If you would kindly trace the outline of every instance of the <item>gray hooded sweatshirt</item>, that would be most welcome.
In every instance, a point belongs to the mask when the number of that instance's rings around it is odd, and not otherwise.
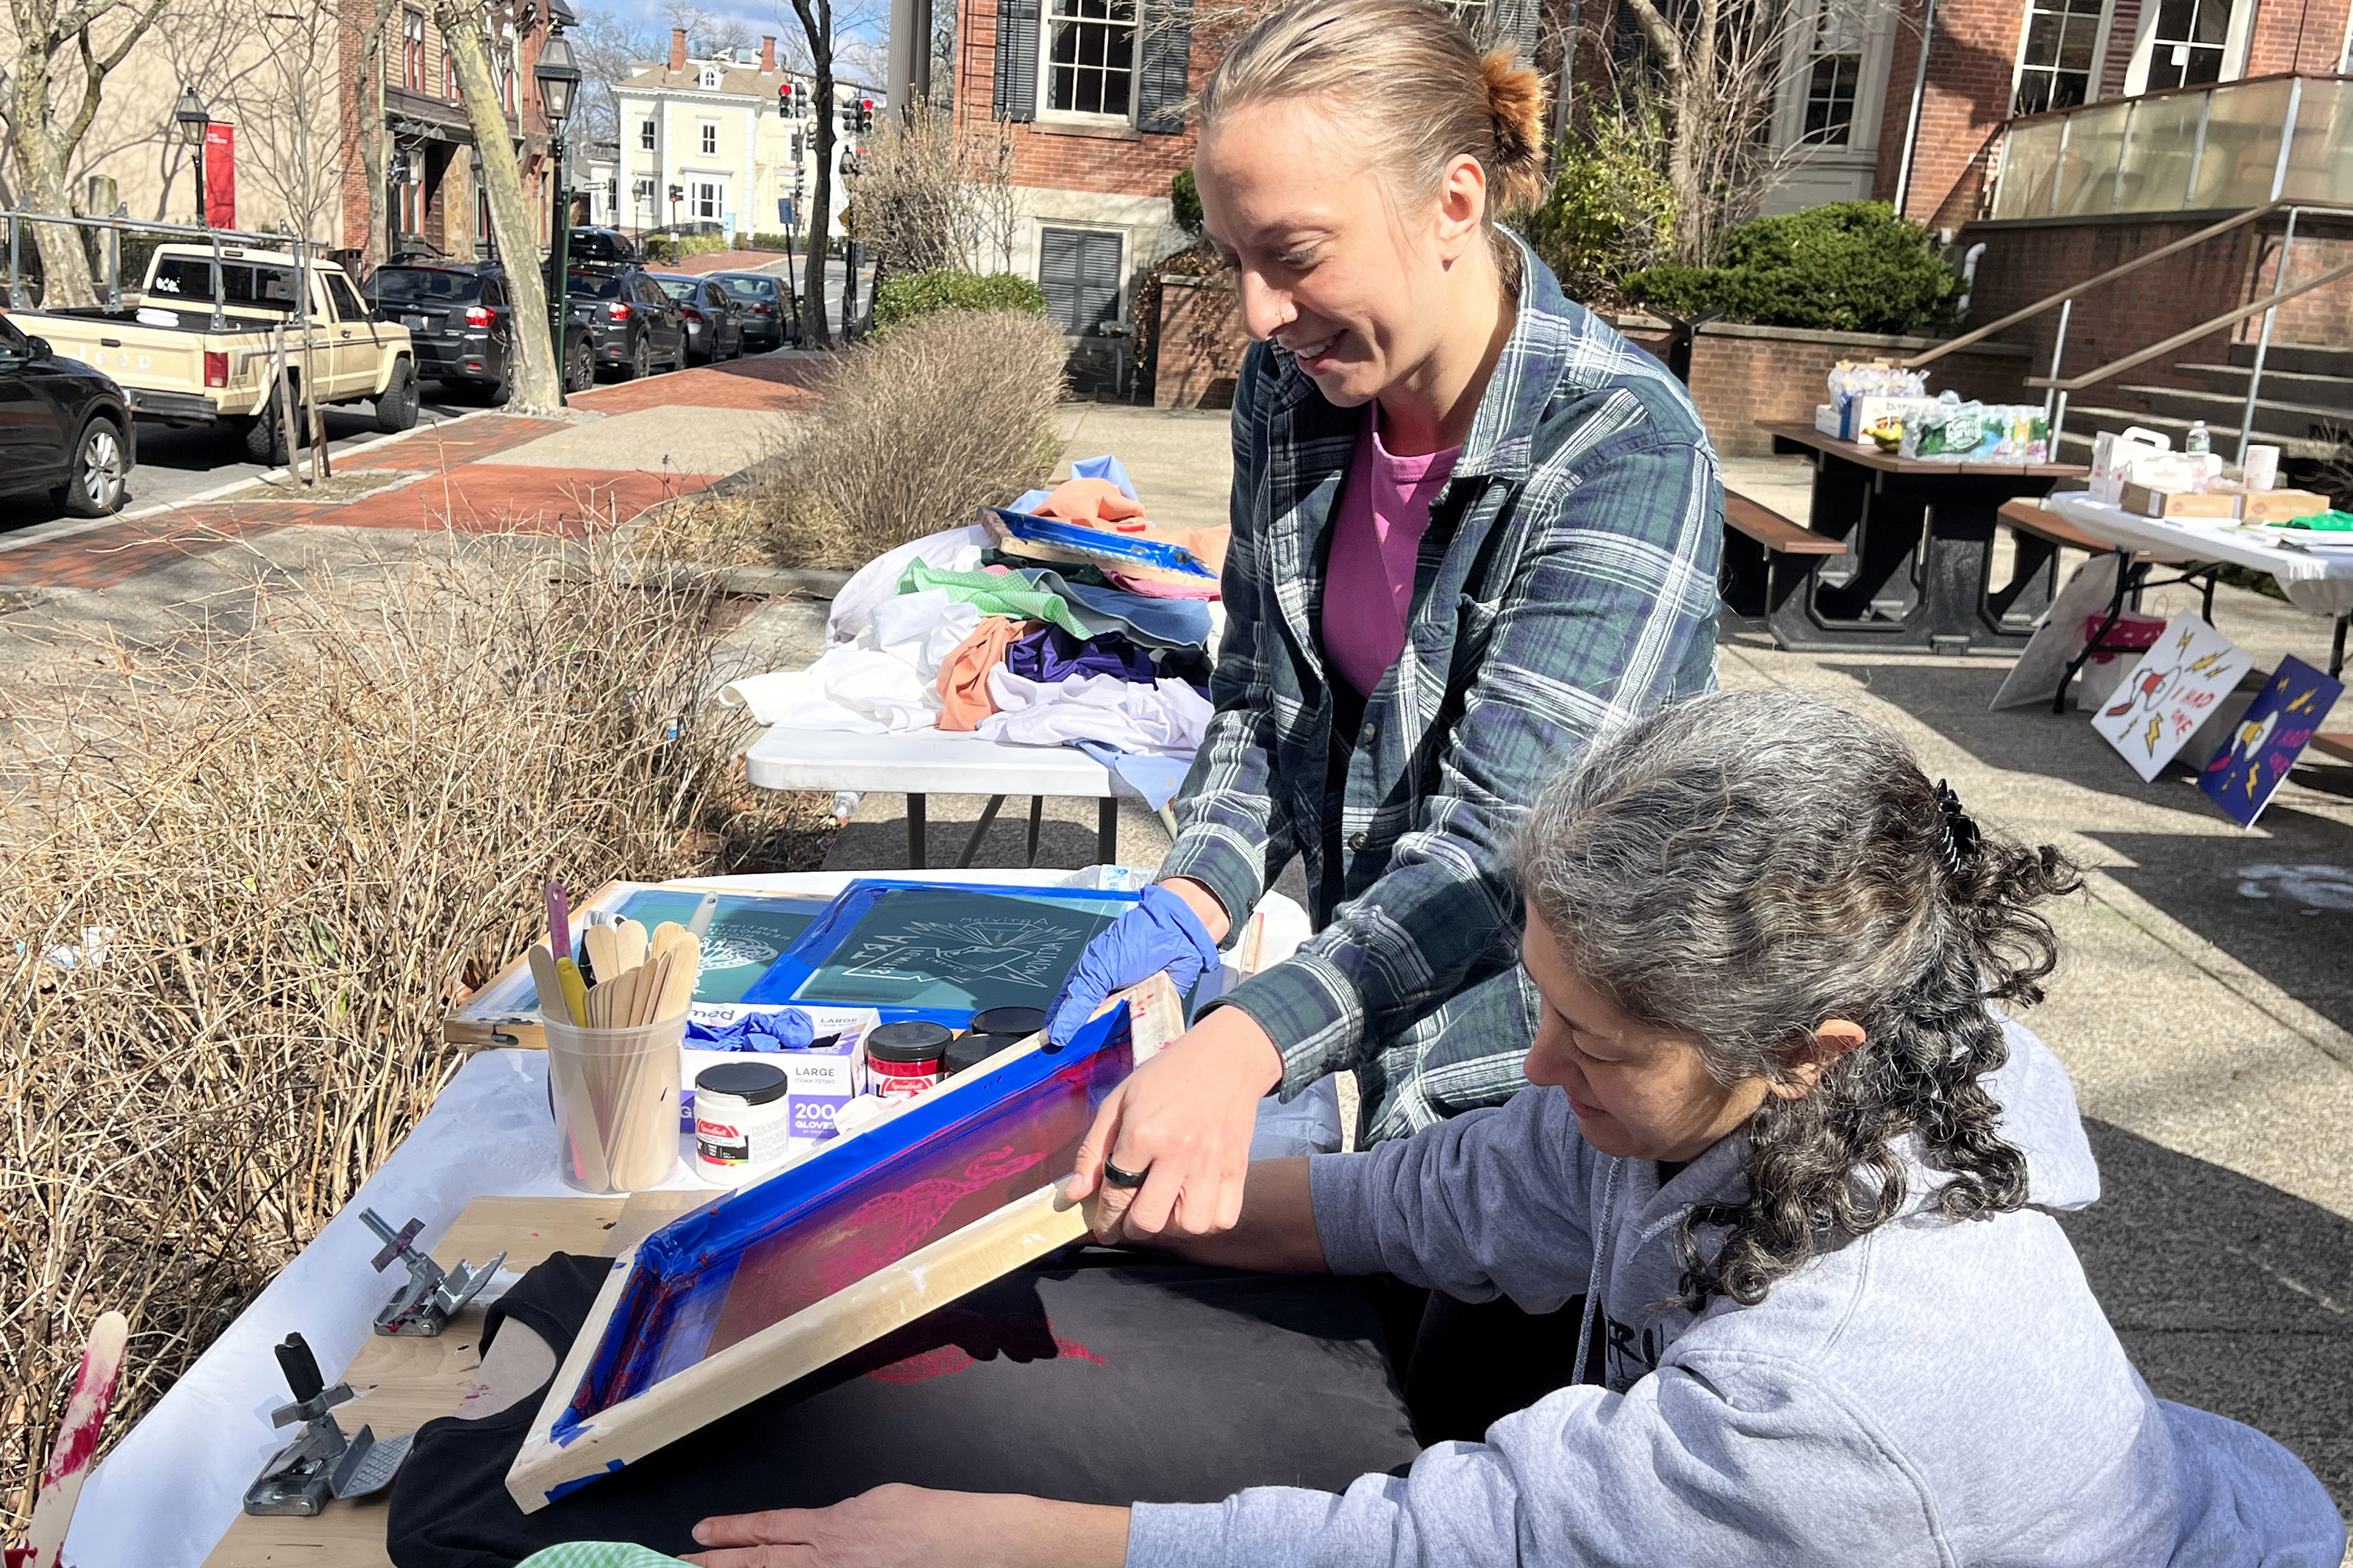
[[[2011,1061],[1986,1085],[2004,1108],[2003,1135],[2028,1155],[2032,1207],[1988,1219],[1950,1223],[1929,1205],[1939,1177],[1911,1158],[1904,1215],[1813,1258],[1748,1309],[1717,1299],[1697,1316],[1665,1303],[1678,1289],[1675,1233],[1692,1205],[1742,1195],[1745,1138],[1725,1138],[1661,1186],[1654,1162],[1603,1156],[1582,1141],[1562,1091],[1541,1088],[1361,1154],[1316,1157],[1310,1168],[1317,1233],[1335,1273],[1388,1272],[1470,1301],[1505,1296],[1535,1313],[1587,1293],[1586,1333],[1604,1335],[1606,1384],[1568,1386],[1493,1425],[1483,1443],[1444,1442],[1425,1451],[1404,1476],[1366,1475],[1340,1495],[1284,1487],[1251,1489],[1219,1503],[1135,1507],[1127,1568],[1556,1565],[1567,1568],[2338,1568],[2347,1536],[2329,1497],[2295,1456],[2248,1426],[2154,1398],[2120,1347],[2050,1210],[2082,1207],[2098,1196],[2097,1174],[2064,1070],[2031,1033],[2010,1026]]]

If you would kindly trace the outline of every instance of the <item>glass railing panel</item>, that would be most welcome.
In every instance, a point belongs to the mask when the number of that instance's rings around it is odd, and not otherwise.
[[[2065,146],[2059,159],[2056,198],[2052,209],[2055,216],[2092,216],[2112,211],[2118,162],[2122,153],[2126,119],[2134,106],[2127,100],[2077,110],[2070,115]]]
[[[2213,89],[2204,143],[2188,205],[2194,210],[2258,205],[2271,199],[2283,128],[2286,121],[2292,81],[2284,79],[2221,86]]]
[[[2052,181],[2057,163],[2063,118],[2053,117],[2013,126],[2005,138],[1992,216],[2001,219],[2042,216],[2049,213]]]
[[[2353,81],[2342,79],[2306,79],[2303,86],[2282,196],[2296,200],[2353,205]]]
[[[2200,121],[2210,95],[2188,91],[2145,99],[2137,102],[2123,154],[2115,211],[2125,212],[2179,210],[2186,205]]]

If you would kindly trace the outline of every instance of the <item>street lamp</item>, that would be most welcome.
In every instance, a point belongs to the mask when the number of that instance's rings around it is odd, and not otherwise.
[[[581,76],[573,51],[559,25],[553,24],[533,70],[549,128],[556,211],[551,248],[554,272],[550,294],[554,351],[558,370],[558,401],[564,397],[564,365],[568,312],[568,244],[571,200],[565,180],[564,130]]]
[[[179,99],[173,114],[184,142],[194,150],[197,224],[210,226],[205,192],[205,153],[210,120],[209,111],[191,89],[185,89]]]

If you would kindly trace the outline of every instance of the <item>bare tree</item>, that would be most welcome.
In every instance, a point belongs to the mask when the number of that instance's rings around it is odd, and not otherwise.
[[[630,77],[632,63],[653,58],[659,47],[648,30],[629,18],[605,7],[585,5],[576,8],[578,25],[566,30],[582,78],[573,111],[565,125],[567,142],[583,155],[600,142],[617,142],[620,135],[617,89]]]
[[[511,48],[504,9],[493,0],[433,0],[433,16],[458,72],[460,98],[474,134],[496,247],[505,261],[504,272],[514,320],[516,357],[508,407],[511,412],[544,415],[561,407],[562,401],[545,284],[540,267],[534,207],[524,191],[499,84],[491,70],[491,48]]]
[[[829,350],[833,342],[825,308],[828,250],[830,243],[832,181],[837,127],[835,62],[836,36],[833,0],[790,0],[807,47],[817,112],[814,181],[807,217],[802,328],[804,343]]]
[[[305,237],[322,235],[340,202],[343,153],[337,79],[342,16],[340,5],[323,4],[291,12],[261,13],[259,6],[239,7],[261,31],[269,45],[258,68],[237,73],[216,96],[240,129],[242,174],[280,207],[288,224]]]
[[[946,110],[918,104],[902,121],[897,114],[886,117],[867,146],[858,195],[860,240],[871,247],[879,273],[949,268],[976,272],[1002,267],[1011,246],[1015,215],[1011,180],[1013,146],[1008,125],[997,121],[958,126]]]
[[[78,151],[98,113],[107,76],[121,64],[154,24],[169,0],[8,0],[17,48],[9,113],[9,137],[19,201],[33,210],[64,214],[79,213],[71,180]],[[44,270],[44,303],[52,306],[94,305],[97,297],[88,254],[74,231],[58,225],[35,225],[34,231]]]

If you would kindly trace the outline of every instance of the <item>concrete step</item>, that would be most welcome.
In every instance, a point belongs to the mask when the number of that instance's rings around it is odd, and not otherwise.
[[[2283,371],[2267,358],[2262,385],[2265,396],[2286,404],[2340,410],[2348,424],[2353,424],[2353,375],[2325,374],[2305,372]],[[2212,390],[2242,399],[2252,371],[2248,365],[2183,363],[2175,368],[2201,376]]]
[[[2127,408],[2070,405],[2061,442],[2063,461],[2085,461],[2096,433],[2137,426],[2168,435],[2178,451],[2192,422],[2189,418],[2153,414]],[[2338,455],[2343,447],[2333,440],[2283,436],[2266,432],[2259,422],[2255,436],[2259,443],[2280,446],[2284,458],[2324,461]],[[2213,450],[2228,460],[2235,454],[2238,438],[2237,407],[2233,406],[2225,421],[2207,420]]]
[[[2244,394],[2223,391],[2194,391],[2174,386],[2128,384],[2116,387],[2116,403],[2144,407],[2151,414],[2189,421],[2203,418],[2212,428],[2228,420],[2234,433],[2244,409]],[[2254,421],[2257,438],[2333,440],[2353,434],[2353,409],[2305,404],[2265,396],[2257,401]],[[2263,391],[2272,391],[2267,376]]]
[[[2315,343],[2284,342],[2274,340],[2265,354],[2266,375],[2274,369],[2301,374],[2353,377],[2353,347]],[[2253,342],[2232,343],[2227,357],[2233,366],[2253,366],[2256,345]]]

